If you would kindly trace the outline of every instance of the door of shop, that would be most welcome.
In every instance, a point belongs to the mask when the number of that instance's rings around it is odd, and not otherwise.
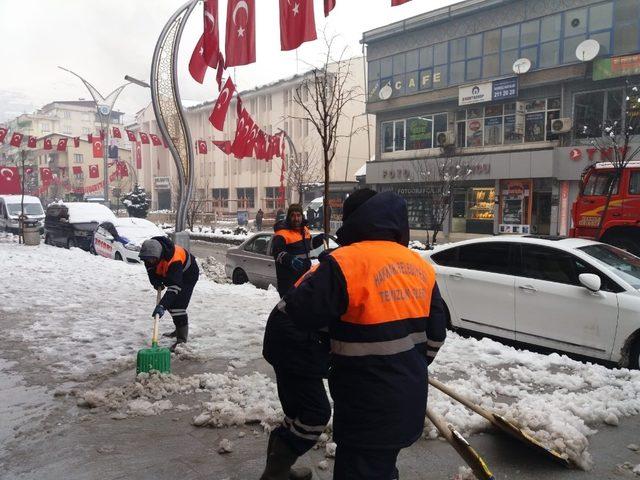
[[[532,233],[542,235],[550,235],[551,211],[551,192],[536,192],[534,189],[533,196],[532,215],[531,219],[532,227]]]

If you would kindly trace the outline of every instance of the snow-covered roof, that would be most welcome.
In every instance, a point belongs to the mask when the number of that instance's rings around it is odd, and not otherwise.
[[[79,202],[69,202],[63,204],[68,207],[69,215],[69,223],[88,223],[92,222],[101,223],[107,221],[115,221],[118,219],[111,210],[105,206],[97,203]]]

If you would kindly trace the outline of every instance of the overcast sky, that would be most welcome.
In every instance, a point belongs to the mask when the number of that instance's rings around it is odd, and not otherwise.
[[[159,34],[171,14],[184,4],[185,0],[0,0],[0,43],[2,47],[0,75],[0,122],[34,110],[51,101],[90,98],[86,89],[79,79],[57,68],[62,65],[87,78],[105,96],[123,82],[126,74],[148,81],[153,50]],[[279,0],[256,0],[256,21],[257,63],[236,68],[236,82],[242,90],[289,76],[305,69],[305,62],[316,63],[322,48],[322,41],[308,42],[298,49],[298,62],[295,52],[280,52],[278,10]],[[316,27],[320,36],[322,30],[340,35],[340,39],[349,49],[350,56],[360,55],[362,32],[451,4],[458,0],[413,0],[404,5],[390,8],[390,0],[337,0],[337,6],[325,21],[322,0],[315,0]],[[178,66],[181,95],[184,100],[201,101],[214,99],[217,95],[213,71],[209,70],[203,86],[192,80],[187,70],[188,60],[202,30],[202,7],[200,3],[191,15],[182,40]],[[128,118],[151,101],[149,90],[131,84],[118,99],[115,109],[126,112]],[[220,34],[223,43],[227,0],[219,0]]]

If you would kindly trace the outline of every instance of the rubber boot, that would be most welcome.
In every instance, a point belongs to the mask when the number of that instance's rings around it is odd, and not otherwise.
[[[162,334],[163,337],[170,338],[176,338],[177,334],[177,330],[175,328],[174,330],[170,332],[166,332]]]
[[[269,439],[267,454],[267,463],[260,480],[309,480],[313,477],[311,470],[307,468],[301,468],[293,469],[291,468],[299,456],[289,448],[286,444],[279,436],[272,433]]]
[[[188,324],[186,325],[176,326],[176,341],[170,348],[170,352],[174,352],[177,345],[182,343],[186,343],[187,342],[188,334]]]

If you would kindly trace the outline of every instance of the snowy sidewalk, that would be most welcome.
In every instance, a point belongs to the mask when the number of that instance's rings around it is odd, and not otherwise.
[[[46,465],[69,478],[148,478],[138,472],[157,472],[153,478],[175,478],[178,472],[168,467],[169,463],[183,465],[186,478],[258,478],[268,428],[278,420],[280,411],[270,369],[260,358],[266,317],[278,299],[277,292],[260,290],[250,286],[219,285],[201,275],[190,306],[190,344],[172,359],[174,375],[133,382],[136,352],[149,343],[155,297],[143,267],[92,256],[78,249],[66,250],[48,246],[26,247],[0,239],[0,325],[10,345],[0,356],[0,389],[13,392],[0,413],[0,442],[11,451],[11,478],[62,478],[47,475]],[[552,478],[610,478],[618,465],[630,461],[630,468],[620,470],[626,475],[640,460],[640,455],[625,448],[640,429],[637,415],[640,411],[640,372],[582,363],[557,354],[543,355],[511,348],[487,339],[478,340],[450,334],[430,373],[478,403],[515,421],[537,438],[563,452],[584,467],[592,466],[592,452],[596,465],[591,473],[563,471],[539,458],[525,467]],[[522,466],[508,457],[526,458],[527,452],[493,431],[486,421],[436,391],[430,391],[430,405],[496,462],[504,455],[506,464],[492,465],[493,470],[516,473]],[[463,463],[450,447],[432,439],[437,435],[427,421],[424,438],[400,457],[402,478],[450,478]],[[305,459],[324,478],[330,478],[331,460],[325,461],[324,447]],[[224,457],[216,453],[219,441],[226,437],[234,443],[234,451]],[[52,435],[60,447],[59,463],[48,446]],[[603,446],[618,452],[608,463],[603,457]],[[92,474],[82,477],[83,461],[87,461]],[[429,466],[434,454],[442,470]],[[172,327],[170,317],[162,320],[164,329]],[[110,475],[101,475],[108,464],[112,469]],[[19,442],[10,441],[13,427]],[[434,475],[423,475],[421,465]],[[197,428],[194,424],[219,428]],[[74,453],[73,446],[84,445]]]

